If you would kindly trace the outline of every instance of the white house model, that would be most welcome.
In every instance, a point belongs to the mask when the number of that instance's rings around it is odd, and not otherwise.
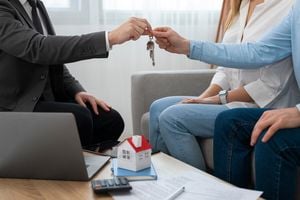
[[[137,171],[147,168],[151,167],[151,147],[147,140],[144,136],[137,135],[127,139],[118,146],[118,157],[117,164],[118,168],[123,168],[128,170]]]

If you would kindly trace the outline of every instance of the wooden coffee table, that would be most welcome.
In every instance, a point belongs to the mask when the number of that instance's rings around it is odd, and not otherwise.
[[[113,198],[108,195],[98,195],[94,194],[90,184],[90,182],[61,181],[38,180],[18,179],[0,179],[0,193],[1,199],[10,200],[16,200],[20,199],[25,200],[39,199],[52,200],[62,199],[83,200],[94,200],[98,199],[105,200],[110,200]],[[156,168],[162,170],[166,169],[167,171],[175,174],[178,173],[189,171],[200,173],[204,173],[208,176],[210,176],[215,179],[216,178],[180,161],[173,158],[163,153],[159,153],[152,156],[152,161],[155,167]],[[111,170],[111,166],[109,162],[95,177],[94,179],[112,178]]]

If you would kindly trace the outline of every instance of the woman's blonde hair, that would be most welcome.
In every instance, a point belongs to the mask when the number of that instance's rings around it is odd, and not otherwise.
[[[229,28],[235,16],[239,13],[240,7],[242,0],[230,0],[230,7],[229,12],[227,18],[225,22],[225,31]]]

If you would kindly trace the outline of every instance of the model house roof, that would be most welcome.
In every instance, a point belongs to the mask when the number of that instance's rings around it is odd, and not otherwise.
[[[151,146],[146,138],[142,135],[141,136],[141,143],[140,147],[136,147],[133,140],[133,137],[128,138],[127,141],[130,145],[135,151],[136,153],[146,150],[151,149]]]

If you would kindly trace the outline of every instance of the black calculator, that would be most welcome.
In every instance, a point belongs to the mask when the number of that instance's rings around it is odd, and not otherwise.
[[[117,177],[110,179],[91,180],[92,187],[95,193],[103,193],[115,191],[128,191],[132,189],[132,188],[127,179],[123,177],[117,178],[119,177]]]

